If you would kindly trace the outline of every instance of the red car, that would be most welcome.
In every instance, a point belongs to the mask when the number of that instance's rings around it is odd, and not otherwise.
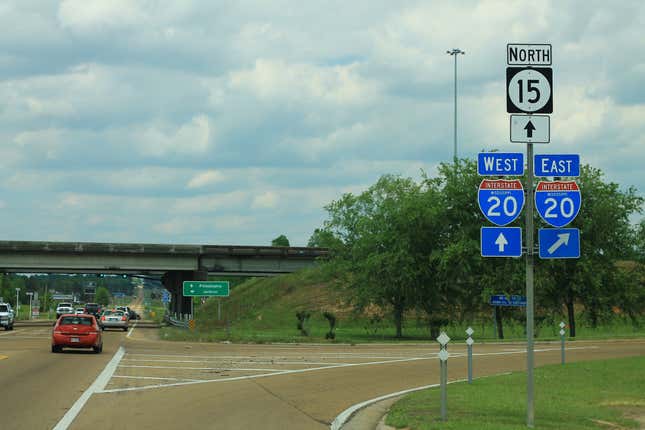
[[[70,314],[64,314],[59,317],[54,327],[52,335],[52,344],[51,349],[53,353],[61,352],[63,347],[74,348],[92,348],[95,353],[101,353],[103,345],[101,331],[94,316],[85,314],[78,315]]]

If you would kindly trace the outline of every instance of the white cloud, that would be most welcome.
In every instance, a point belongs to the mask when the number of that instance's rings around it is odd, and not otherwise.
[[[60,24],[64,28],[68,28],[79,33],[100,31],[108,29],[121,29],[143,24],[146,14],[142,7],[142,2],[127,0],[94,0],[90,1],[80,0],[65,0],[59,5],[58,17]]]
[[[279,199],[279,195],[272,191],[267,191],[259,195],[256,195],[253,199],[251,206],[252,209],[261,209],[274,208],[278,205]]]
[[[224,180],[226,176],[220,172],[215,170],[208,170],[208,171],[200,173],[192,177],[188,183],[186,187],[190,189],[201,188],[210,185],[218,183]]]

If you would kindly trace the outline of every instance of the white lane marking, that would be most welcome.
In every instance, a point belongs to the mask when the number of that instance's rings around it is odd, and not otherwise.
[[[273,359],[277,360],[282,359],[291,359],[300,358],[305,359],[306,355],[294,351],[294,355],[290,356],[283,355],[279,356],[271,356],[255,355],[251,356],[243,355],[228,355],[224,356],[216,355],[193,355],[171,354],[154,354],[128,353],[127,356],[169,357],[192,358],[217,359],[259,359],[266,361]],[[318,357],[321,355],[326,355],[330,358],[337,358],[348,359],[352,358],[357,359],[390,359],[413,358],[423,358],[429,355],[436,356],[437,352],[425,352],[422,357],[411,355],[383,356],[340,354],[336,355],[322,354],[315,354],[315,358],[321,358],[325,359],[328,357]]]
[[[94,393],[101,392],[107,385],[125,352],[124,347],[120,347],[103,370],[89,388],[85,390],[85,391],[66,413],[52,430],[65,430],[71,425],[73,421],[80,412],[86,403]]]
[[[126,337],[128,338],[130,337],[138,322],[139,321],[135,321],[135,324],[133,326],[129,331]]]
[[[416,358],[412,359],[407,359],[386,361],[363,363],[356,363],[337,365],[291,370],[271,370],[272,373],[269,373],[257,375],[249,375],[237,377],[215,379],[196,382],[184,382],[169,384],[164,384],[141,387],[135,387],[120,389],[113,389],[100,391],[100,393],[108,393],[126,391],[134,391],[147,389],[168,387],[213,382],[220,382],[240,380],[260,378],[264,377],[307,372],[339,368],[369,365],[387,364],[399,362],[422,360],[426,360],[429,358]],[[119,366],[122,367],[129,367],[127,366]],[[137,366],[140,367],[146,367],[144,366]]]
[[[113,375],[113,378],[135,379],[150,380],[163,380],[186,381],[201,381],[201,379],[183,378],[158,377],[140,376],[135,376],[117,375]]]
[[[133,365],[119,365],[120,368],[139,368],[162,369],[167,369],[190,370],[211,370],[234,371],[246,371],[269,372],[280,372],[283,370],[277,369],[268,369],[246,368],[219,367],[193,367],[171,366],[155,366]]]
[[[300,361],[263,360],[241,360],[219,359],[219,357],[213,357],[213,360],[177,360],[155,359],[123,359],[122,362],[147,362],[182,363],[203,363],[220,362],[246,364],[252,363],[257,364],[267,364],[284,365],[288,364],[301,365],[328,365],[351,364],[349,363],[319,362],[313,362],[304,360]]]
[[[51,337],[47,336],[33,336],[17,335],[19,336],[14,336],[11,338],[18,339],[51,339]]]
[[[309,372],[347,367],[387,364],[402,362],[426,360],[436,359],[436,353],[434,357],[415,358],[411,358],[396,360],[335,365],[293,370],[282,370],[264,374],[206,380],[202,380],[197,382],[181,382],[170,384],[162,384],[139,387],[132,387],[128,388],[103,390],[97,393],[111,393],[127,391],[134,391],[159,388],[215,382],[222,382],[278,376],[288,374]],[[506,355],[524,353],[525,349],[520,351],[506,352],[478,353],[473,355],[487,356],[485,355]],[[536,349],[535,352],[540,352],[557,351],[561,348]],[[572,347],[576,349],[596,349],[601,348],[598,346],[590,346],[586,347]],[[464,357],[467,355],[459,353],[451,356],[454,358]]]
[[[441,384],[432,384],[430,385],[422,386],[391,393],[375,398],[353,405],[340,413],[330,425],[330,430],[341,430],[343,426],[353,415],[353,414],[367,406],[381,401],[413,392],[427,389],[439,387]],[[508,375],[512,372],[505,372],[500,374],[479,377],[473,379],[479,379],[494,376]],[[467,381],[467,379],[460,379],[458,380],[448,381],[448,384]]]

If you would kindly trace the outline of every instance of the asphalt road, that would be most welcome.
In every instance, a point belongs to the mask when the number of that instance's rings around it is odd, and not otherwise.
[[[438,382],[437,346],[433,344],[397,345],[247,345],[168,342],[157,339],[157,330],[136,328],[130,333],[106,332],[103,354],[76,352],[53,354],[49,351],[49,327],[28,327],[0,333],[0,389],[3,393],[0,409],[2,429],[51,429],[64,419],[71,429],[165,429],[188,428],[213,429],[328,429],[334,418],[345,409],[356,403],[393,392]],[[525,349],[524,344],[499,344],[475,345],[475,377],[525,369]],[[645,354],[645,340],[607,342],[572,342],[568,344],[567,359],[573,361]],[[454,380],[466,377],[465,346],[453,344],[450,349],[449,379]],[[560,362],[559,344],[537,343],[536,348],[536,365]],[[84,396],[88,400],[78,408],[78,399]],[[67,413],[70,408],[78,410],[78,414]]]

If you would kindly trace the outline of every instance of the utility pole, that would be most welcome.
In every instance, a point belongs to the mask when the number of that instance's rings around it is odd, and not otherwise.
[[[465,55],[465,51],[463,51],[457,48],[452,48],[454,49],[446,51],[446,53],[454,57],[454,143],[453,160],[456,165],[457,159],[457,58],[458,54]]]

